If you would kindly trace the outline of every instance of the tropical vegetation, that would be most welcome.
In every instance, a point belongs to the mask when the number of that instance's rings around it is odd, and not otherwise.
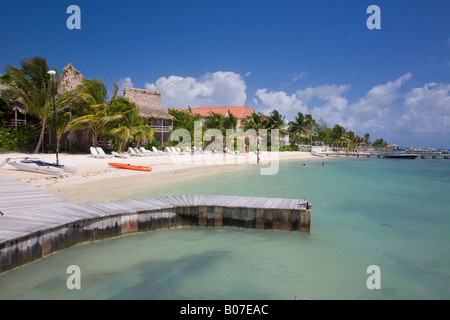
[[[70,92],[59,92],[60,74],[56,67],[51,68],[56,72],[53,81],[48,73],[50,69],[47,60],[41,57],[34,57],[20,61],[18,68],[9,65],[5,68],[6,74],[0,77],[0,83],[7,87],[0,99],[0,151],[15,150],[24,150],[38,152],[44,148],[44,132],[56,132],[56,141],[52,141],[55,145],[47,145],[46,150],[60,148],[61,138],[71,130],[87,130],[91,133],[92,145],[96,146],[101,139],[113,141],[112,149],[125,150],[131,141],[138,145],[145,143],[149,146],[159,146],[154,137],[154,129],[147,125],[149,119],[143,118],[140,114],[137,106],[125,98],[118,95],[118,85],[114,83],[114,89],[110,95],[101,79],[83,79],[80,85]],[[271,130],[278,129],[281,142],[288,134],[290,146],[283,146],[281,150],[294,150],[300,145],[327,145],[336,148],[351,150],[358,148],[385,148],[388,143],[379,137],[372,143],[370,133],[360,136],[339,124],[335,124],[331,127],[322,119],[313,119],[312,115],[297,112],[291,121],[287,122],[285,116],[275,109],[267,115],[261,112],[254,112],[241,123],[241,128],[237,126],[238,120],[229,112],[226,116],[212,112],[206,118],[202,127],[202,133],[209,129],[217,129],[225,136],[228,129],[244,132],[253,129],[259,134],[260,130],[267,130],[267,144],[270,148],[272,141]],[[188,108],[188,112],[169,109],[168,113],[174,117],[173,129],[186,129],[194,142],[194,124],[200,118]],[[11,117],[13,110],[10,104],[18,99],[26,106],[27,126],[14,128],[9,126],[7,122]],[[56,105],[53,107],[53,83],[56,94]],[[79,146],[71,146],[70,150],[85,150]],[[55,109],[56,119],[53,119]]]
[[[37,153],[43,146],[45,131],[56,132],[56,141],[55,146],[47,146],[48,150],[60,149],[60,142],[63,135],[71,130],[85,129],[91,131],[92,145],[96,147],[100,138],[114,141],[113,149],[122,150],[130,142],[134,142],[139,146],[143,141],[153,143],[154,129],[146,125],[147,119],[140,116],[136,105],[123,97],[118,96],[118,85],[114,83],[114,89],[110,97],[104,83],[99,79],[82,79],[82,83],[72,91],[59,93],[60,74],[56,67],[52,67],[56,72],[53,83],[48,73],[50,69],[46,60],[40,57],[34,57],[20,62],[20,68],[7,66],[5,75],[1,76],[0,81],[8,87],[7,93],[8,97],[0,99],[0,126],[2,130],[2,138],[0,142],[0,150],[21,150],[26,146],[35,145],[34,152]],[[6,117],[12,113],[10,102],[19,98],[26,107],[27,117],[37,121],[27,121],[27,128],[7,128]],[[53,107],[53,98],[52,83],[56,94],[56,103]],[[17,142],[17,136],[22,136],[21,148]],[[30,134],[38,131],[38,140],[36,141],[36,134]],[[56,119],[54,119],[54,110],[56,114]]]

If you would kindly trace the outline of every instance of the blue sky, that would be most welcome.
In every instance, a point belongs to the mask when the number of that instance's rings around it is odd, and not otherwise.
[[[40,1],[2,0],[0,6],[0,27],[2,31],[0,68],[10,64],[18,66],[20,60],[37,55],[45,57],[60,70],[70,61],[86,78],[100,77],[110,89],[114,80],[124,86],[161,91],[164,107],[245,105],[266,113],[277,108],[289,121],[296,112],[311,113],[315,119],[323,118],[330,127],[338,123],[362,136],[369,131],[373,141],[378,138],[405,146],[450,147],[450,0],[398,0],[301,1],[297,0],[182,0],[110,1],[56,0]],[[69,30],[66,25],[68,5],[77,4],[81,10],[81,30]],[[369,30],[365,24],[369,16],[366,12],[369,5],[377,5],[381,10],[381,30]]]

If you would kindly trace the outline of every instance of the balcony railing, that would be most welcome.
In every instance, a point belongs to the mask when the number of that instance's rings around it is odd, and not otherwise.
[[[151,125],[149,126],[153,128],[158,132],[171,132],[173,130],[173,126],[169,126],[155,125]]]

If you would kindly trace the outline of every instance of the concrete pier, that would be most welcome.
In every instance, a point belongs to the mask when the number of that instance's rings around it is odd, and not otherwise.
[[[310,232],[311,218],[311,205],[307,200],[292,199],[207,195],[183,195],[83,204],[76,204],[14,179],[0,178],[0,272],[5,271],[51,254],[56,251],[68,248],[77,244],[119,236],[130,233],[176,227],[236,227],[262,229],[276,229],[293,231]]]

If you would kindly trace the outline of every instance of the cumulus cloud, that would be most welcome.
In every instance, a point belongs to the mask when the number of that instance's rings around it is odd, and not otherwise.
[[[450,133],[450,84],[427,83],[422,88],[414,88],[406,94],[401,113],[396,122],[399,127],[403,130],[409,132],[428,134],[433,133],[439,133],[448,137]]]
[[[380,107],[392,104],[396,99],[402,97],[398,90],[404,82],[408,80],[412,77],[411,73],[407,73],[393,82],[390,81],[385,84],[378,85],[373,87],[367,94],[356,103],[351,106],[351,111],[358,113],[365,113],[376,114],[380,109]]]
[[[119,93],[121,92],[123,88],[133,88],[133,82],[132,82],[130,77],[125,77],[127,78],[120,79],[117,83],[119,87]]]
[[[182,77],[173,75],[168,77],[161,77],[154,83],[146,83],[144,87],[148,90],[154,90],[161,91],[162,95],[162,102],[164,106],[170,108],[185,107],[189,105],[193,107],[218,106],[238,106],[245,105],[246,99],[246,86],[245,82],[239,74],[232,72],[226,72],[219,71],[212,73],[207,73],[197,79],[193,77]]]
[[[260,100],[254,99],[254,103],[261,104],[259,109],[266,114],[269,114],[271,110],[276,109],[284,115],[288,117],[293,115],[298,112],[307,113],[307,107],[302,102],[295,94],[289,95],[282,91],[267,91],[267,89],[260,89],[256,91],[255,96]]]
[[[270,110],[277,109],[289,120],[299,111],[305,114],[309,113],[316,119],[322,118],[331,126],[339,124],[361,135],[369,131],[372,136],[378,136],[386,138],[391,135],[407,132],[411,135],[430,134],[450,135],[450,84],[427,83],[422,87],[404,90],[405,83],[412,78],[412,73],[406,73],[397,79],[373,86],[364,96],[357,98],[355,102],[349,103],[346,96],[351,86],[347,85],[327,84],[298,90],[290,95],[283,91],[270,91],[266,89],[257,90],[253,99],[261,111],[268,113]]]

